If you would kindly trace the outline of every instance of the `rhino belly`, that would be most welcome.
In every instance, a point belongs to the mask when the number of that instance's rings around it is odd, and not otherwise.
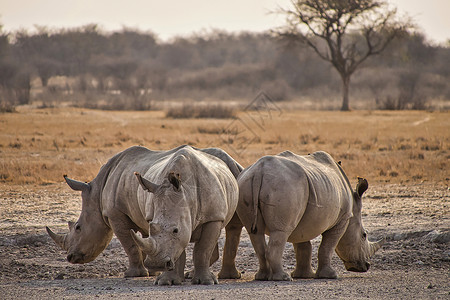
[[[308,207],[296,228],[292,232],[288,239],[288,242],[297,243],[309,241],[315,238],[334,226],[339,218],[339,211],[334,210],[330,210],[320,209]]]

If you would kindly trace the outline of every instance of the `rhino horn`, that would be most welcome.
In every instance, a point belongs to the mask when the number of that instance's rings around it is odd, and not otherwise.
[[[383,238],[376,242],[369,242],[369,257],[373,255],[376,251],[380,249],[385,242],[385,238]]]
[[[130,233],[133,239],[140,249],[147,253],[155,253],[156,251],[156,243],[154,239],[152,237],[144,238],[140,235],[136,233],[133,229],[130,229]]]
[[[151,193],[155,193],[155,192],[159,186],[142,177],[139,172],[134,172],[134,174],[136,177],[139,183],[142,187],[145,190]]]
[[[61,249],[67,251],[67,247],[65,246],[65,242],[67,235],[68,234],[57,234],[52,231],[49,227],[46,227],[46,230],[49,235]]]
[[[67,177],[67,175],[64,175],[64,178],[66,182],[73,190],[80,191],[89,191],[90,189],[90,185],[84,182],[74,180]]]

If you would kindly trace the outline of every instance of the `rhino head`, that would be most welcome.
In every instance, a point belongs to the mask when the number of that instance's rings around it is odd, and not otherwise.
[[[155,270],[173,270],[175,267],[175,263],[183,252],[190,241],[192,230],[191,211],[187,204],[186,198],[188,194],[181,183],[180,175],[171,172],[161,185],[155,184],[144,178],[138,173],[135,174],[142,188],[153,195],[154,211],[154,218],[149,224],[149,237],[143,238],[131,229],[131,235],[137,245],[147,256],[145,261],[145,265]]]
[[[366,179],[360,178],[358,176],[358,183],[356,188],[356,192],[353,193],[353,216],[351,217],[346,231],[340,240],[336,248],[336,252],[344,263],[344,265],[348,271],[361,272],[367,272],[370,266],[369,259],[384,243],[384,238],[376,242],[370,242],[368,239],[367,233],[363,227],[361,217],[362,203],[361,199],[363,194],[368,188],[368,183]]]
[[[47,232],[57,245],[67,252],[67,259],[70,263],[79,264],[87,263],[94,260],[108,245],[112,238],[112,230],[106,224],[100,212],[99,198],[99,194],[91,184],[77,181],[64,176],[67,183],[73,190],[81,191],[82,199],[82,211],[77,222],[69,222],[69,233],[65,234],[56,234],[50,228],[46,227]]]

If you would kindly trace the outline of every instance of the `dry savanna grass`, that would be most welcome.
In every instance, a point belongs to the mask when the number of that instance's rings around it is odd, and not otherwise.
[[[356,176],[366,177],[372,183],[395,183],[402,184],[426,182],[447,187],[449,183],[450,133],[450,112],[400,111],[359,111],[347,112],[325,111],[239,111],[233,119],[169,119],[163,111],[136,112],[132,111],[122,112],[67,108],[39,109],[19,108],[16,113],[0,114],[0,185],[45,184],[61,182],[63,173],[79,180],[90,181],[95,177],[101,167],[112,155],[133,145],[142,145],[155,150],[169,149],[182,144],[189,144],[198,147],[222,147],[244,166],[248,166],[262,156],[289,150],[299,154],[305,154],[319,150],[327,151],[337,160],[342,161],[342,166],[354,185]]]

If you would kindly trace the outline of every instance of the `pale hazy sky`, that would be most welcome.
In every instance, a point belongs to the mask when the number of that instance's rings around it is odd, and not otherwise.
[[[0,0],[0,22],[3,26],[3,30],[8,32],[22,29],[33,30],[34,25],[45,26],[49,28],[76,27],[92,23],[98,24],[104,30],[119,30],[125,26],[155,33],[163,41],[177,35],[187,35],[205,30],[216,29],[222,29],[230,32],[239,31],[263,31],[284,24],[284,18],[280,15],[268,14],[279,6],[286,8],[290,7],[290,0],[185,0],[174,0],[170,1],[158,0],[8,0]],[[422,30],[430,41],[442,43],[450,39],[450,0],[389,0],[387,1],[397,7],[400,13],[407,13]]]

